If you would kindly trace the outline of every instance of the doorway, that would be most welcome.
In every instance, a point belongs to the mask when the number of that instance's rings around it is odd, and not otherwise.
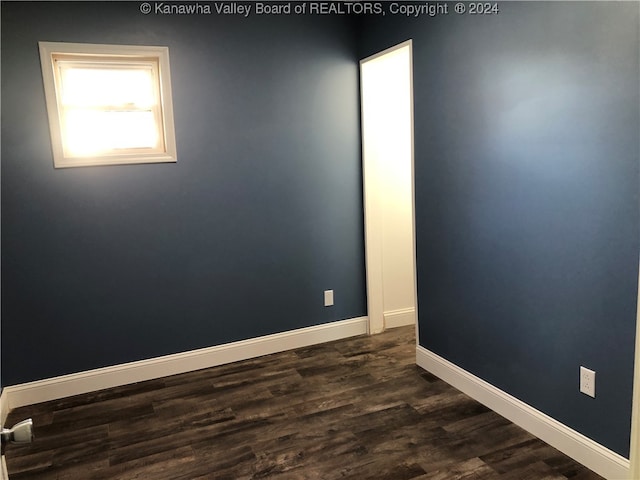
[[[369,334],[379,333],[390,327],[416,324],[415,244],[414,227],[413,153],[413,93],[412,70],[412,42],[409,40],[360,61],[361,85],[364,199],[368,315],[369,319]]]

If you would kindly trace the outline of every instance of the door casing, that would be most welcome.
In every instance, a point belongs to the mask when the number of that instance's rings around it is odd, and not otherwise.
[[[410,159],[411,219],[411,264],[413,306],[417,320],[417,311],[415,233],[414,159],[413,82],[412,40],[407,40],[360,61],[361,89],[363,164],[363,175],[365,234],[366,277],[367,285],[368,329],[369,334],[381,333],[385,328],[384,321],[384,278],[385,272],[383,266],[383,232],[384,224],[382,212],[382,204],[385,200],[384,179],[381,174],[381,170],[373,156],[371,142],[368,142],[367,133],[368,122],[372,122],[372,118],[367,118],[367,105],[365,105],[364,70],[366,64],[404,49],[408,49],[408,78],[409,96]],[[377,119],[374,121],[389,121],[389,119]]]

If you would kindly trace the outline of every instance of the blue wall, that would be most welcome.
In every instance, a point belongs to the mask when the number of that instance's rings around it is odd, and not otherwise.
[[[628,457],[630,424],[638,267],[638,179],[640,126],[639,3],[578,3],[502,2],[499,15],[485,17],[454,15],[420,19],[375,18],[363,23],[362,57],[413,37],[414,51],[416,221],[419,329],[421,345],[619,453]],[[577,392],[580,364],[597,371],[597,397],[593,399]]]
[[[366,315],[356,33],[350,18],[298,16],[261,17],[141,15],[138,2],[2,3],[2,382],[8,385]],[[83,168],[54,170],[53,166],[37,44],[39,40],[96,43],[167,45],[170,51],[178,156],[177,164]],[[336,306],[323,308],[324,289],[335,289]]]

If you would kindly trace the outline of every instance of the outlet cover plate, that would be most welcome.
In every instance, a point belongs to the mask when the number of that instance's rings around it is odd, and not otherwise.
[[[581,366],[580,369],[580,392],[592,397],[595,398],[595,378],[596,372],[585,367]]]
[[[334,305],[334,294],[333,290],[325,290],[324,293],[324,305],[325,307]]]

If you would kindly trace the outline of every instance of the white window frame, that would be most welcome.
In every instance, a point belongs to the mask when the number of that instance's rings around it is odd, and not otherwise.
[[[86,166],[173,162],[177,162],[177,155],[174,126],[168,47],[88,44],[53,42],[39,42],[40,56],[55,168],[80,167]],[[144,66],[151,68],[154,82],[154,95],[158,100],[158,104],[152,108],[158,130],[159,143],[156,147],[131,148],[106,150],[96,155],[85,155],[71,154],[64,144],[63,123],[64,108],[61,102],[61,75],[59,64],[96,67],[134,68]]]

